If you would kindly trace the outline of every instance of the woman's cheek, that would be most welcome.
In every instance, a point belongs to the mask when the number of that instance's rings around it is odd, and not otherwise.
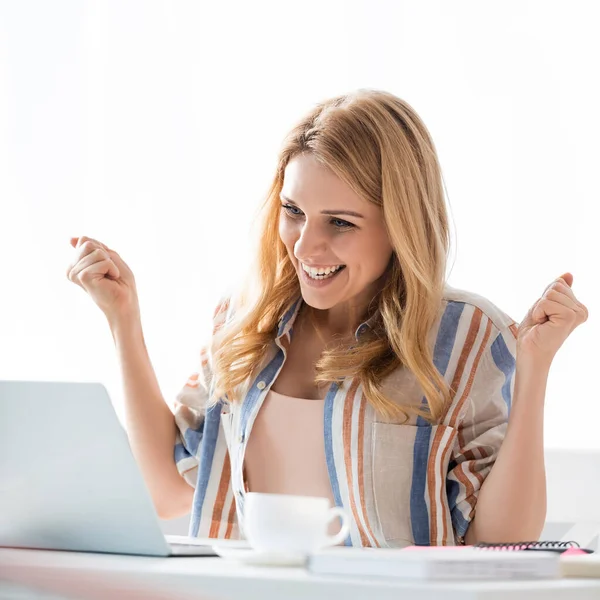
[[[282,220],[280,220],[279,227],[279,234],[282,241],[288,248],[288,249],[293,250],[293,246],[295,242],[294,235],[294,227]]]

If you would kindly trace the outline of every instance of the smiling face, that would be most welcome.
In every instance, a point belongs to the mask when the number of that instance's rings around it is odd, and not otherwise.
[[[300,280],[303,300],[315,309],[326,310],[336,307],[347,309],[354,307],[360,314],[379,290],[382,277],[391,258],[393,250],[388,237],[381,208],[363,199],[329,169],[322,165],[310,154],[296,156],[289,162],[285,170],[279,222],[279,233]],[[320,269],[342,267],[335,272],[322,276],[314,273],[311,279],[302,266]]]

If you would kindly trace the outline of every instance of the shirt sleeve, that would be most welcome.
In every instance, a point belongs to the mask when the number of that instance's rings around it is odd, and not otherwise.
[[[464,543],[464,535],[475,514],[475,508],[481,486],[489,473],[496,459],[506,432],[514,389],[514,380],[516,357],[516,341],[517,323],[501,329],[494,327],[490,340],[483,353],[481,363],[477,367],[464,416],[458,427],[458,443],[450,461],[447,479],[447,488],[450,513],[456,537],[460,543]]]
[[[177,431],[174,450],[174,458],[178,471],[190,486],[196,487],[204,427],[206,408],[212,392],[213,375],[211,346],[213,341],[211,336],[211,342],[200,348],[197,367],[187,380],[176,396],[173,405],[173,410]],[[213,314],[213,336],[225,322],[230,302],[229,295],[221,298]]]

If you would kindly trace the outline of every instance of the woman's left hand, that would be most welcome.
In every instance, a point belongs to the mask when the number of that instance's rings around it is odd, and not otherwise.
[[[565,273],[547,287],[543,295],[531,308],[519,326],[517,340],[517,360],[521,358],[539,365],[549,367],[556,353],[566,339],[576,327],[588,320],[588,308],[577,300],[571,288],[574,276],[570,273]]]

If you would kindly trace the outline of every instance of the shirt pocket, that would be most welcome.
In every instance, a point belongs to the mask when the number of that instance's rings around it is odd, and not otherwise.
[[[440,499],[446,499],[445,485],[452,447],[457,433],[454,428],[443,425],[423,427],[375,422],[372,426],[372,472],[375,507],[380,527],[386,542],[393,547],[416,544],[413,526],[425,525],[424,520],[429,524],[431,498],[436,504],[436,518],[448,520],[447,500],[440,509]],[[411,516],[411,495],[422,509],[422,513]]]

